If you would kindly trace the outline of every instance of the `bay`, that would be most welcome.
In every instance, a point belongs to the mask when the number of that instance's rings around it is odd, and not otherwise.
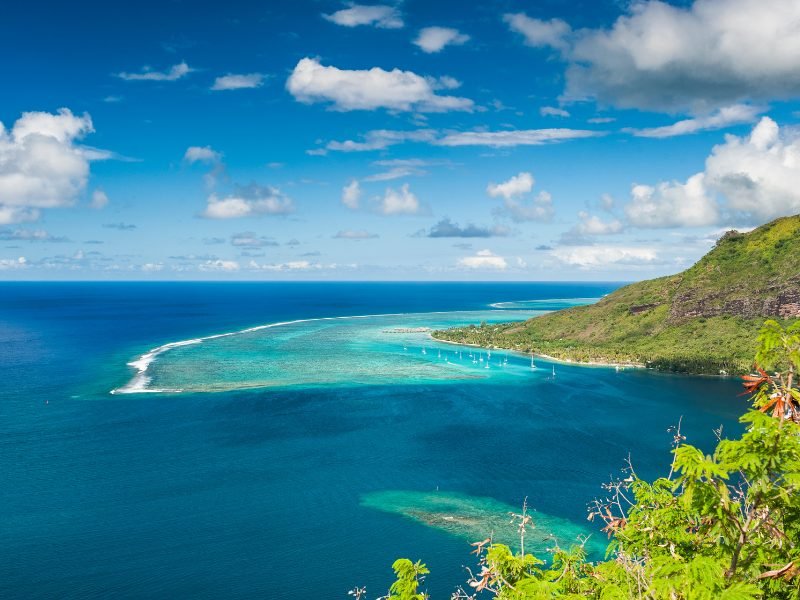
[[[494,353],[490,376],[469,360],[456,365],[455,348],[431,343],[422,332],[384,333],[392,330],[461,323],[463,319],[515,317],[599,297],[618,287],[617,283],[422,284],[421,283],[0,283],[0,506],[0,593],[5,597],[193,597],[346,598],[348,588],[365,584],[373,597],[386,592],[392,560],[403,555],[429,563],[428,590],[443,598],[466,577],[461,565],[470,564],[469,541],[444,529],[369,506],[363,499],[402,489],[408,498],[438,492],[465,499],[493,499],[500,506],[521,506],[523,499],[554,522],[567,521],[585,528],[585,507],[610,475],[616,475],[629,454],[641,476],[655,477],[669,467],[669,428],[683,415],[683,430],[691,443],[711,448],[716,426],[733,433],[746,404],[734,380],[558,364],[554,380],[548,362],[531,372],[526,357]],[[330,321],[283,330],[278,338],[252,337],[252,349],[227,362],[242,368],[235,385],[185,387],[217,381],[214,371],[199,378],[197,367],[221,349],[205,343],[193,349],[211,353],[194,359],[189,346],[153,362],[183,393],[110,394],[130,382],[137,372],[128,363],[164,344],[293,320],[400,313],[401,317]],[[293,375],[280,385],[248,386],[265,346],[275,368]],[[375,355],[382,369],[399,369],[400,377],[368,377]],[[355,382],[346,380],[353,365],[364,370]],[[194,364],[184,375],[167,367]],[[309,379],[308,373],[332,373],[336,377]]]

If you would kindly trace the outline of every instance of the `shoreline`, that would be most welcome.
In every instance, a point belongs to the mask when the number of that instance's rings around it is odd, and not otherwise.
[[[580,361],[569,359],[560,359],[543,353],[535,352],[531,353],[494,346],[490,347],[462,342],[456,342],[448,340],[436,338],[429,334],[429,338],[434,341],[456,346],[463,346],[483,349],[484,350],[499,350],[505,352],[509,352],[521,356],[529,357],[530,354],[558,364],[571,365],[583,367],[617,368],[622,369],[628,368],[635,369],[643,369],[655,374],[671,375],[693,377],[706,377],[724,379],[739,376],[728,373],[723,374],[676,372],[649,367],[645,364],[628,362],[622,363],[591,361]]]
[[[646,365],[639,363],[622,363],[591,361],[580,361],[569,359],[560,359],[546,354],[535,352],[530,353],[496,346],[490,347],[463,342],[458,342],[437,338],[429,333],[429,338],[435,341],[456,346],[464,346],[484,349],[485,350],[500,350],[506,352],[510,352],[520,356],[524,356],[528,357],[532,354],[536,357],[544,358],[549,361],[561,364],[593,367],[616,368],[625,368],[648,369]]]

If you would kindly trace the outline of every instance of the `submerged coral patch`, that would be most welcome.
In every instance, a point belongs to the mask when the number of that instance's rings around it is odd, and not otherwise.
[[[509,545],[512,549],[519,550],[520,538],[517,522],[511,516],[522,509],[488,497],[471,496],[454,492],[426,492],[407,490],[387,490],[365,494],[361,500],[362,506],[388,513],[400,515],[426,526],[441,530],[471,542],[490,538],[495,542]],[[578,543],[585,543],[588,554],[599,557],[605,550],[605,542],[598,534],[567,519],[531,511],[533,527],[527,529],[525,536],[525,550],[543,557],[547,550],[556,546],[566,547]]]

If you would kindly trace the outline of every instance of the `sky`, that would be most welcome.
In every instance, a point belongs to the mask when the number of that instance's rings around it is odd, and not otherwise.
[[[602,0],[485,1],[413,0],[367,4],[323,0],[194,2],[11,2],[4,7],[0,74],[0,280],[637,280],[678,272],[698,260],[728,228],[744,231],[778,217],[800,213],[800,4],[795,0],[702,0],[678,2]]]

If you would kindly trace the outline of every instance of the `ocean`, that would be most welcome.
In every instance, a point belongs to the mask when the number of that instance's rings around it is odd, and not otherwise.
[[[564,545],[579,532],[591,533],[592,547],[602,549],[605,539],[585,518],[587,503],[603,492],[599,484],[616,475],[629,455],[640,476],[655,477],[669,469],[670,427],[680,420],[688,441],[706,449],[714,446],[713,428],[735,433],[746,403],[735,380],[551,363],[505,352],[492,353],[432,342],[427,329],[473,322],[515,320],[598,298],[620,286],[616,283],[0,283],[0,596],[20,598],[348,598],[348,589],[366,585],[370,599],[386,593],[394,558],[422,559],[432,570],[425,583],[434,598],[446,598],[466,577],[463,565],[471,565],[469,541],[488,526],[502,540],[505,511],[529,501],[539,531],[555,534]],[[469,528],[451,524],[450,511],[469,516]]]

